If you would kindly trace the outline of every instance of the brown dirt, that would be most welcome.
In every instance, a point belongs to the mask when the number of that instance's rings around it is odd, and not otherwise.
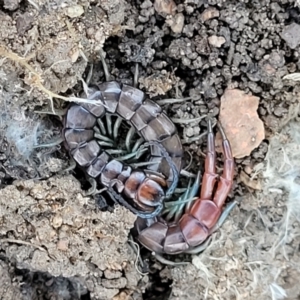
[[[300,85],[295,81],[282,79],[285,75],[299,71],[299,2],[290,0],[230,1],[216,0],[172,1],[162,4],[163,0],[149,1],[95,0],[0,0],[0,243],[0,299],[258,299],[300,299],[299,210],[299,151],[298,122]],[[188,120],[208,113],[218,117],[221,97],[227,87],[236,88],[260,98],[258,113],[265,125],[266,139],[248,156],[237,160],[235,183],[229,200],[235,199],[239,203],[220,230],[214,235],[212,243],[202,254],[193,256],[178,256],[176,260],[191,260],[190,264],[178,267],[167,267],[158,262],[146,251],[141,253],[149,265],[148,275],[140,275],[135,267],[136,256],[128,242],[128,234],[136,217],[122,207],[101,211],[94,198],[87,196],[82,174],[78,172],[61,173],[71,163],[65,149],[59,146],[37,149],[33,146],[60,138],[61,123],[58,118],[34,113],[38,110],[51,111],[49,97],[37,87],[41,84],[54,93],[72,96],[83,90],[79,79],[85,78],[88,64],[93,62],[95,69],[91,82],[105,81],[98,52],[103,46],[106,53],[106,59],[113,78],[124,83],[132,84],[135,63],[139,62],[140,86],[153,99],[192,97],[184,102],[163,105],[170,117]],[[188,142],[206,129],[204,120],[199,123],[178,123],[177,127],[187,149],[193,154],[194,162],[192,169],[203,168],[203,153],[205,146],[204,141]],[[4,49],[25,59],[18,62],[5,54]],[[55,109],[67,107],[63,101],[54,99]],[[253,190],[253,181],[259,183]]]

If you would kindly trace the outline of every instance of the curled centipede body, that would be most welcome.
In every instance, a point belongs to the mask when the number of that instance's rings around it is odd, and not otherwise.
[[[107,188],[112,197],[142,218],[150,218],[156,216],[161,211],[165,197],[173,191],[177,185],[178,175],[181,169],[183,152],[182,145],[174,124],[156,103],[145,98],[145,94],[139,89],[113,81],[101,83],[92,89],[87,99],[100,101],[102,105],[89,103],[71,104],[65,117],[63,135],[66,147],[77,164],[84,169],[89,176],[96,179],[100,184]],[[149,162],[154,163],[149,165],[144,169],[136,169],[111,156],[95,138],[94,128],[97,123],[101,125],[103,116],[115,115],[124,120],[137,131],[140,136],[150,148]]]

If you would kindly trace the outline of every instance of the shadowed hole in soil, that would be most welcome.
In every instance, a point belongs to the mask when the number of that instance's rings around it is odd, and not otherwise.
[[[90,294],[88,290],[83,286],[79,279],[75,278],[66,278],[61,276],[55,277],[47,273],[43,272],[31,272],[25,269],[16,269],[15,271],[16,275],[21,277],[21,290],[23,295],[24,295],[23,299],[41,299],[45,300],[52,299],[61,299],[60,297],[67,300],[90,300]]]

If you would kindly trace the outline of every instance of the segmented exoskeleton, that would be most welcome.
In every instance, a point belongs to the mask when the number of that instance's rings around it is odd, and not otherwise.
[[[89,176],[97,179],[100,184],[107,188],[111,196],[140,217],[145,218],[151,218],[159,214],[162,208],[165,197],[173,193],[178,181],[178,175],[181,169],[183,152],[182,145],[174,124],[162,111],[161,107],[154,102],[145,98],[144,93],[139,89],[126,85],[120,84],[114,81],[110,81],[101,84],[93,88],[87,99],[95,100],[95,104],[82,103],[78,104],[71,104],[65,117],[63,134],[66,146],[74,160],[83,168]],[[98,122],[100,129],[102,125],[101,118],[110,114],[119,116],[123,120],[127,121],[129,125],[133,127],[146,142],[143,146],[150,146],[149,162],[154,164],[149,164],[145,170],[135,169],[110,155],[102,147],[103,143],[99,142],[95,137],[94,127]]]

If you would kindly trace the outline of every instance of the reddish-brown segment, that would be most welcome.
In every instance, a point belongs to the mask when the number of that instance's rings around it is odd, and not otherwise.
[[[223,139],[222,145],[225,159],[223,172],[219,179],[216,173],[216,158],[214,138],[210,122],[209,123],[209,130],[207,138],[207,153],[205,163],[205,171],[203,178],[200,196],[194,203],[189,210],[184,213],[178,223],[174,224],[166,222],[160,217],[149,220],[138,219],[135,225],[135,229],[137,233],[137,238],[141,244],[150,250],[158,253],[177,254],[185,252],[203,243],[207,238],[216,224],[222,212],[223,206],[232,186],[234,171],[234,163],[229,142],[226,137],[221,127],[220,128]],[[216,186],[216,191],[214,192]]]
[[[66,146],[74,160],[85,170],[87,174],[109,189],[114,198],[130,209],[139,216],[143,218],[152,218],[161,211],[166,194],[174,184],[181,169],[183,152],[182,145],[173,122],[163,113],[161,107],[151,100],[145,100],[144,92],[135,88],[112,81],[103,83],[94,89],[88,99],[101,101],[103,105],[81,103],[77,104],[71,104],[65,117],[63,134]],[[93,129],[98,120],[107,114],[117,115],[134,127],[143,139],[150,144],[150,160],[158,163],[148,166],[148,170],[154,170],[163,176],[152,174],[148,171],[134,169],[108,155],[95,139]],[[130,201],[130,205],[125,203]]]

